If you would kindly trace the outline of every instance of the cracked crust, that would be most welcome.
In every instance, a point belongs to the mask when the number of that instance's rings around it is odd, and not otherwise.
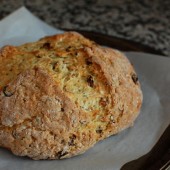
[[[27,156],[34,159],[59,159],[71,157],[84,152],[91,147],[97,142],[111,135],[115,134],[132,125],[140,110],[142,99],[142,94],[136,73],[127,58],[121,53],[116,50],[102,47],[74,32],[67,32],[67,33],[43,38],[35,43],[30,43],[17,47],[7,46],[2,49],[0,55],[0,70],[1,74],[0,85],[0,146],[8,148],[15,154],[21,156]]]

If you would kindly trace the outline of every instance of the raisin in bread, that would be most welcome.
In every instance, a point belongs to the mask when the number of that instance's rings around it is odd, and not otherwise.
[[[21,156],[27,156],[33,159],[59,159],[66,158],[83,153],[97,142],[111,135],[115,134],[132,125],[139,113],[142,101],[142,93],[138,79],[133,67],[125,56],[121,52],[109,48],[103,47],[87,39],[81,35],[75,32],[66,32],[66,33],[43,38],[36,42],[25,44],[17,47],[11,46],[6,46],[1,49],[0,54],[0,146],[10,149],[15,154]]]

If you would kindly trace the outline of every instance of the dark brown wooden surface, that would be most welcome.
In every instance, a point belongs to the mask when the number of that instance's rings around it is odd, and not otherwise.
[[[160,51],[147,46],[133,41],[127,40],[120,38],[103,34],[94,32],[87,31],[81,30],[76,30],[66,29],[60,28],[66,31],[75,31],[80,33],[86,37],[96,42],[101,45],[107,46],[123,51],[129,51],[144,52],[154,54],[160,55],[164,56],[164,54]]]
[[[170,164],[168,162],[170,159],[170,124],[163,134],[159,140],[156,144],[152,149],[152,150],[138,159],[132,161],[125,164],[121,169],[122,170],[158,170],[160,169],[163,170],[166,170],[167,166],[170,166]],[[163,167],[167,162],[169,164],[163,168]]]
[[[159,140],[153,148],[148,153],[137,159],[127,163],[120,169],[123,170],[167,170],[167,167],[170,166],[170,124],[169,126],[165,131]],[[86,31],[65,29],[67,31],[76,31],[80,33],[86,37],[96,42],[101,45],[108,46],[123,51],[130,51],[143,52],[160,55],[164,56],[161,51],[156,50],[149,47],[136,42],[130,41],[115,37],[98,33]],[[163,166],[166,165],[165,167]]]

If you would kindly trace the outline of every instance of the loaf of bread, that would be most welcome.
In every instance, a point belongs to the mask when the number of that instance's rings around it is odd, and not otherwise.
[[[103,47],[75,32],[66,32],[66,33],[43,38],[36,42],[25,44],[17,47],[11,46],[6,46],[1,49],[0,54],[0,147],[5,147],[12,151],[15,155],[26,156],[36,160],[41,159],[57,159],[68,158],[83,153],[97,142],[109,136],[117,133],[131,126],[138,115],[141,107],[142,99],[142,94],[138,78],[132,66],[128,60],[121,52],[109,48]]]

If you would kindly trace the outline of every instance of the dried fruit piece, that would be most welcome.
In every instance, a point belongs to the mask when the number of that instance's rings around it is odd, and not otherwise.
[[[8,86],[5,86],[3,89],[3,94],[7,97],[11,97],[13,94],[13,92],[8,91],[7,87],[8,89]]]
[[[87,58],[85,61],[87,65],[92,65],[92,59],[91,58]]]
[[[50,49],[52,48],[50,43],[49,42],[45,42],[47,43],[44,43],[42,47],[49,50]]]
[[[66,152],[64,151],[59,151],[57,154],[58,158],[60,159],[64,156],[68,154],[67,150]]]
[[[138,80],[138,78],[136,74],[134,72],[131,76],[134,83],[137,84]]]
[[[94,81],[92,76],[90,74],[87,78],[87,82],[90,87],[94,87]]]

